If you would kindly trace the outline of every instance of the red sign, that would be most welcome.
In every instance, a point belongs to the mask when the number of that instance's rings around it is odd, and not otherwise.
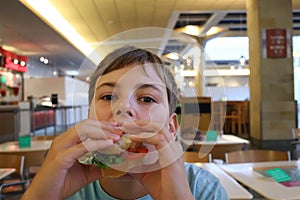
[[[23,65],[22,62],[26,63],[28,59],[26,56],[20,56],[13,53],[5,50],[0,47],[0,55],[1,57],[1,53],[4,57],[4,62],[3,64],[5,68],[11,69],[15,71],[22,72],[27,72],[27,67],[24,63]]]
[[[286,58],[287,56],[287,33],[286,29],[267,29],[266,32],[266,48],[267,58]]]

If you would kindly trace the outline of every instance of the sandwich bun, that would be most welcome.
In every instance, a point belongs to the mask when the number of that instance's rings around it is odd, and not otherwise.
[[[148,152],[148,150],[143,143],[138,143],[132,142],[130,138],[130,134],[123,134],[118,142],[112,146],[108,148],[98,151],[94,153],[93,163],[97,165],[101,169],[101,173],[102,177],[111,178],[118,178],[127,174],[127,172],[130,168],[141,165],[143,162],[144,157]],[[105,157],[111,157],[107,160],[117,160],[117,163],[107,163]],[[120,169],[125,169],[123,170]]]
[[[119,154],[123,152],[131,146],[132,142],[130,139],[130,134],[123,134],[120,138],[120,140],[118,142],[111,146],[105,149],[99,150],[100,153],[105,154]]]
[[[101,173],[102,177],[107,178],[118,178],[127,174],[127,172],[118,170],[110,167],[106,168],[101,168]]]

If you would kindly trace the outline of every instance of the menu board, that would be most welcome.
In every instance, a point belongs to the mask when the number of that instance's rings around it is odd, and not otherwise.
[[[290,49],[290,33],[287,29],[279,28],[271,28],[273,29],[268,29],[264,30],[262,34],[263,42],[263,57],[266,58],[290,58],[291,54]]]

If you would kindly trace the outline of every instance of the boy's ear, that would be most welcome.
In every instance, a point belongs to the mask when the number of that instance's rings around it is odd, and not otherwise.
[[[178,126],[177,114],[175,113],[174,113],[170,116],[169,121],[169,129],[170,133],[172,133],[175,137],[178,129],[179,124]]]

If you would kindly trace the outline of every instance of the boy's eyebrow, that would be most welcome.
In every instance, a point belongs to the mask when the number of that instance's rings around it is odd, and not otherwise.
[[[101,84],[97,86],[96,90],[100,88],[101,87],[107,86],[110,87],[115,87],[116,85],[116,83],[114,82],[103,82],[105,83],[101,83]]]
[[[153,84],[142,84],[138,85],[137,89],[144,89],[151,88],[161,93],[163,93],[163,91],[161,91],[161,89],[155,85]]]
[[[163,91],[158,87],[154,84],[140,84],[135,88],[140,89],[144,89],[151,88],[157,91],[162,94],[163,94]],[[102,83],[98,86],[97,86],[96,90],[102,87],[108,86],[109,87],[117,87],[117,83],[115,82],[105,82],[103,83]]]

